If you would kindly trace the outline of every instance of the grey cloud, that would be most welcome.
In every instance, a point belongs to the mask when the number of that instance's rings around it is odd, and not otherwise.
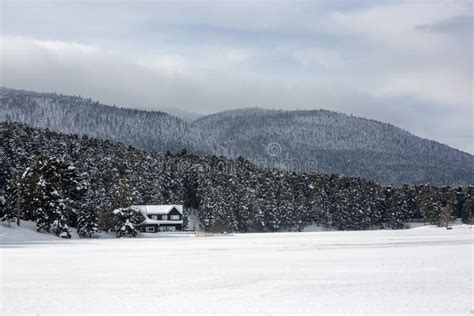
[[[449,33],[459,35],[463,35],[472,37],[473,30],[474,24],[474,16],[470,15],[459,15],[453,17],[449,19],[443,20],[430,24],[425,24],[416,26],[415,29],[418,30],[430,32],[434,32]]]

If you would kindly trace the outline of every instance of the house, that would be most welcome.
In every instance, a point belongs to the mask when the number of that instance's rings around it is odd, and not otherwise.
[[[144,222],[142,224],[143,232],[152,232],[152,233],[160,231],[178,231],[183,229],[183,209],[182,205],[134,205],[131,207],[141,212],[145,218]]]

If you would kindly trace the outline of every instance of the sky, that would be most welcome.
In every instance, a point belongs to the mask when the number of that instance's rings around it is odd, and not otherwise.
[[[11,88],[79,95],[99,100],[103,103],[142,109],[176,108],[204,114],[244,107],[259,107],[289,110],[300,109],[328,109],[391,123],[419,136],[435,140],[474,154],[473,67],[473,1],[426,1],[337,1],[117,1],[109,0],[89,1],[0,0],[1,21],[0,52],[0,85]]]

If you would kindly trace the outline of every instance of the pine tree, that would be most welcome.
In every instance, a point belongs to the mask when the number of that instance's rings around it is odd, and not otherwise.
[[[3,222],[8,222],[8,226],[12,222],[19,219],[17,204],[17,195],[18,181],[17,177],[13,177],[7,181],[6,186],[6,190],[3,197],[2,201],[0,201],[1,204],[0,209],[0,220]]]
[[[473,186],[469,186],[464,190],[466,190],[464,204],[463,202],[462,215],[462,222],[468,224],[473,224],[474,222],[474,188]]]
[[[127,208],[122,208],[114,210],[113,213],[115,217],[115,222],[116,222],[114,230],[118,238],[123,237],[135,237],[140,231],[141,225],[145,218],[139,211],[133,208],[129,207]]]
[[[52,225],[52,229],[55,234],[59,237],[64,238],[71,238],[71,231],[68,226],[66,217],[62,214],[58,216],[58,218],[53,221]]]
[[[206,231],[210,231],[210,230],[214,223],[215,218],[214,201],[214,195],[212,187],[209,180],[203,179],[200,184],[197,190],[197,193],[199,201],[199,219],[201,228]]]
[[[259,200],[257,196],[257,192],[256,189],[250,189],[250,192],[248,194],[248,228],[257,231],[264,231],[265,229],[264,214],[260,207]]]
[[[441,202],[440,217],[438,225],[440,226],[444,226],[448,228],[450,222],[452,221],[454,212],[454,206],[456,202],[456,198],[455,193],[450,187],[442,187],[440,191]]]
[[[55,225],[55,232],[60,235],[67,231],[68,220],[66,211],[78,197],[78,192],[80,188],[76,186],[70,187],[77,184],[77,180],[74,173],[68,172],[75,168],[67,162],[51,157],[39,156],[34,159],[31,167],[28,167],[21,175],[17,189],[17,208],[24,210],[22,215],[27,219],[32,219],[36,221],[38,231],[50,232],[54,222]]]
[[[465,199],[464,192],[463,194],[463,189],[460,185],[459,187],[455,188],[453,194],[454,194],[453,213],[455,218],[462,218],[462,214],[463,206]]]
[[[98,233],[98,225],[99,221],[98,214],[99,209],[97,206],[98,201],[98,197],[90,190],[89,193],[85,198],[85,203],[80,207],[78,212],[77,227],[77,232],[80,237],[87,237],[91,238],[93,234]]]
[[[406,185],[404,185],[401,189],[403,192],[403,196],[405,201],[406,213],[406,217],[407,221],[408,219],[412,221],[412,222],[416,219],[418,220],[422,218],[422,215],[417,208],[416,199],[416,188]]]
[[[384,212],[383,221],[386,227],[393,229],[400,229],[404,227],[405,215],[407,213],[405,200],[403,196],[403,192],[395,188],[387,187],[384,192],[386,203],[385,214]]]
[[[419,207],[423,215],[423,219],[429,223],[439,225],[440,216],[442,205],[442,195],[438,189],[426,185],[421,188],[419,203]]]
[[[99,201],[100,208],[97,209],[100,211],[98,215],[99,219],[99,225],[100,229],[107,232],[115,230],[116,223],[115,220],[114,210],[123,208],[127,208],[139,201],[139,194],[133,183],[131,174],[112,181],[103,185],[95,194],[96,194],[102,197]]]
[[[259,208],[263,214],[263,220],[265,229],[272,231],[278,231],[281,227],[281,221],[282,217],[277,203],[277,188],[275,188],[275,178],[276,176],[274,172],[268,172],[263,180],[263,184],[259,193],[260,194],[258,202],[259,204]]]
[[[92,235],[98,232],[98,222],[97,209],[92,206],[85,208],[81,209],[78,216],[77,231],[79,236],[84,237],[88,236],[91,239]]]

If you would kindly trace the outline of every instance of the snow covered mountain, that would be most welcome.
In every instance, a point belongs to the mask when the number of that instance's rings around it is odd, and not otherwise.
[[[0,88],[0,121],[10,121],[24,123],[33,127],[49,128],[53,130],[65,133],[73,133],[117,141],[137,147],[149,150],[166,151],[175,151],[190,147],[189,131],[190,126],[183,120],[162,112],[128,109],[105,105],[93,100],[75,96],[68,96],[51,93],[39,93],[20,90],[15,90]]]
[[[264,165],[270,163],[275,166],[303,171],[315,171],[363,177],[387,184],[416,183],[429,183],[437,185],[462,184],[474,184],[474,156],[442,144],[415,136],[406,131],[389,124],[325,110],[297,111],[283,111],[256,109],[244,109],[219,113],[201,118],[194,122],[193,126],[204,133],[204,137],[213,144],[220,145],[215,147],[215,153],[234,158],[238,156],[249,157],[255,164]]]
[[[278,167],[295,171],[312,171],[362,177],[386,184],[407,184],[429,183],[435,185],[465,185],[474,183],[474,156],[442,144],[415,136],[393,125],[325,110],[303,111],[284,111],[255,109],[245,109],[228,111],[201,117],[191,122],[162,112],[134,110],[104,105],[90,99],[48,93],[48,94],[0,88],[0,121],[12,121],[25,123],[34,127],[47,128],[66,133],[84,134],[96,137],[118,141],[150,151],[179,151],[184,148],[193,153],[220,155],[232,158],[241,156],[261,167]]]

